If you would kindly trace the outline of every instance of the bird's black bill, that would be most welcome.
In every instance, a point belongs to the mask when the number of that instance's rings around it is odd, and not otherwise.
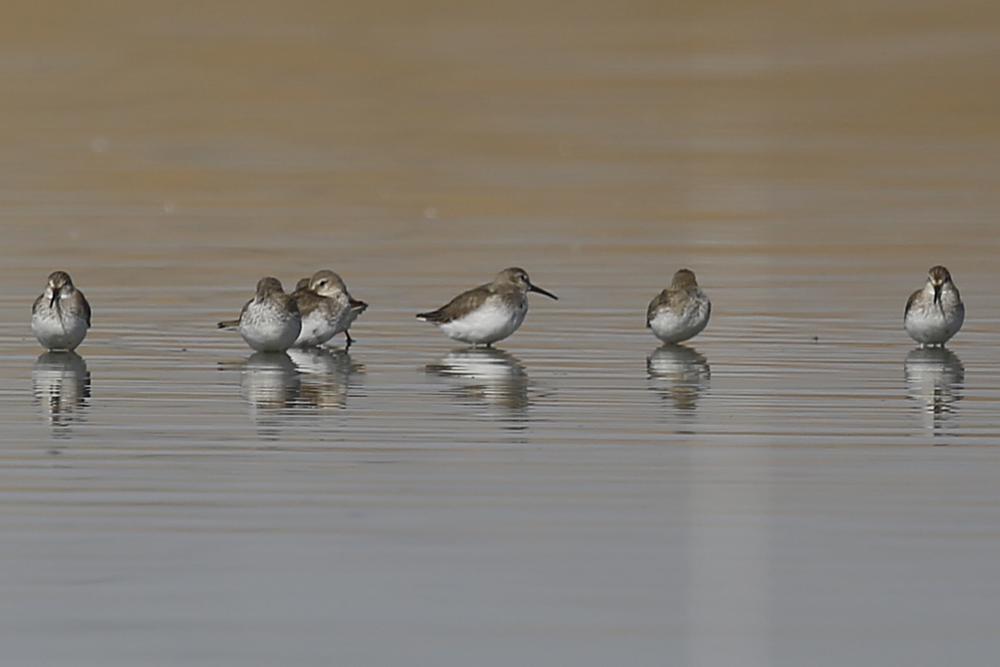
[[[939,284],[934,286],[934,303],[940,307],[941,307],[941,294],[943,285]]]
[[[529,291],[539,293],[549,297],[555,300],[558,300],[558,297],[551,293],[547,291],[532,284],[529,284]]]

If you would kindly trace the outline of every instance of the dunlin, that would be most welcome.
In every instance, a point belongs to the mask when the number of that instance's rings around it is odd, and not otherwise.
[[[50,274],[45,290],[35,301],[32,308],[31,330],[44,348],[56,351],[72,351],[84,340],[91,323],[91,308],[83,293],[76,289],[68,272],[57,271]]]
[[[483,344],[487,347],[511,335],[520,327],[528,310],[528,292],[536,292],[557,300],[555,295],[532,284],[524,269],[514,267],[502,270],[492,282],[462,293],[437,310],[416,315],[419,319],[435,324],[449,337],[475,346]]]
[[[293,345],[300,334],[302,323],[298,307],[292,297],[284,292],[280,281],[272,277],[264,277],[257,283],[256,296],[245,305],[241,312],[239,320],[220,322],[218,328],[237,328],[243,338],[252,349],[262,352],[283,352]]]
[[[702,331],[709,321],[711,310],[711,302],[698,286],[694,272],[687,269],[681,269],[674,274],[671,285],[652,300],[647,311],[646,324],[660,340],[666,343],[676,343],[690,339]]]
[[[904,326],[908,334],[924,348],[942,346],[959,331],[964,321],[965,309],[958,290],[954,284],[947,268],[939,265],[930,269],[927,281],[923,288],[914,292],[907,301],[904,316]]]
[[[316,271],[311,278],[304,278],[299,281],[292,296],[298,306],[302,319],[302,327],[298,338],[295,342],[294,347],[313,347],[322,345],[341,332],[346,335],[346,348],[354,342],[349,333],[349,328],[355,319],[368,308],[368,304],[363,301],[353,299],[339,275],[329,270]]]

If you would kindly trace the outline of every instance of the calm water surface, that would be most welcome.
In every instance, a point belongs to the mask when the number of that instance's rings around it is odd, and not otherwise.
[[[671,10],[653,3],[491,6],[258,4],[237,13],[220,3],[139,8],[131,3],[20,5],[1,29],[0,278],[0,503],[0,643],[11,665],[895,665],[988,664],[1000,651],[994,620],[1000,612],[1000,306],[996,259],[1000,243],[999,29],[993,5],[882,2],[822,8],[767,2]],[[251,354],[238,335],[213,326],[237,314],[259,276],[274,275],[286,284],[329,266],[371,307],[352,328],[356,346],[286,355]],[[560,301],[534,298],[525,326],[496,350],[465,350],[414,317],[511,265],[521,265]],[[77,355],[43,354],[28,330],[30,303],[56,268],[69,271],[94,307],[94,327]],[[949,266],[968,306],[967,324],[946,351],[917,351],[902,329],[902,305],[937,262]],[[642,325],[646,305],[682,265],[693,269],[715,305],[709,329],[685,346],[663,347]]]

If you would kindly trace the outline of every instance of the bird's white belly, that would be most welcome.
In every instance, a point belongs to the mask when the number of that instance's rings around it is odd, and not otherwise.
[[[489,344],[503,339],[509,336],[519,328],[523,322],[528,308],[516,309],[488,302],[479,308],[459,318],[439,325],[442,331],[450,338],[472,344]]]
[[[36,313],[32,319],[32,331],[41,344],[50,349],[62,350],[66,349],[71,350],[78,346],[86,336],[87,330],[86,320],[82,317],[70,317],[60,318],[55,311],[49,310],[43,313]]]
[[[709,320],[710,308],[707,302],[698,304],[693,307],[687,308],[679,315],[668,309],[661,309],[649,323],[650,327],[655,335],[662,341],[666,343],[675,343],[690,339],[699,333],[706,327]]]
[[[269,309],[255,309],[251,308],[244,314],[239,327],[239,332],[249,346],[257,351],[285,351],[295,342],[301,331],[301,318],[295,317],[279,316],[276,312]]]
[[[309,347],[321,345],[329,340],[337,333],[336,322],[334,322],[323,313],[317,310],[305,317],[302,321],[300,334],[295,342],[295,347]]]
[[[924,345],[935,345],[945,343],[958,332],[964,320],[964,308],[959,308],[952,311],[946,316],[939,307],[934,306],[930,308],[913,308],[906,315],[904,325],[907,332],[914,340]]]

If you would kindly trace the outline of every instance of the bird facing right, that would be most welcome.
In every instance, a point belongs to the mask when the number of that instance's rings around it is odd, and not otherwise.
[[[517,267],[510,267],[500,272],[493,281],[461,293],[445,305],[434,311],[418,314],[416,318],[435,324],[449,337],[475,346],[482,345],[488,346],[511,335],[521,326],[528,310],[528,292],[536,292],[557,300],[555,295],[534,285],[525,271]]]
[[[958,332],[964,322],[965,308],[958,290],[954,284],[950,272],[944,266],[938,265],[929,269],[928,278],[923,288],[914,292],[908,299],[904,314],[904,326],[907,333],[922,347],[941,347]]]
[[[687,269],[680,269],[674,274],[671,285],[652,300],[647,310],[646,324],[661,341],[670,344],[681,342],[690,339],[702,331],[707,326],[711,311],[711,302],[699,287],[694,273]]]

